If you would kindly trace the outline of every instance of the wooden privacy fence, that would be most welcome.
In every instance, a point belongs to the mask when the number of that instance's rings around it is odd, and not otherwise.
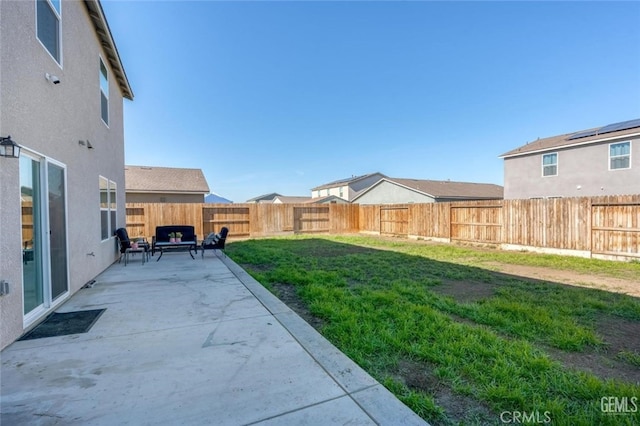
[[[451,241],[460,241],[500,245],[506,248],[537,248],[555,250],[570,250],[582,255],[622,256],[629,258],[640,257],[640,195],[549,199],[513,200],[383,205],[333,204],[218,204],[128,203],[126,207],[128,232],[132,236],[144,236],[149,238],[154,234],[156,225],[190,224],[195,226],[197,235],[202,238],[210,232],[218,232],[223,225],[230,229],[229,238],[271,236],[299,233],[365,233]]]

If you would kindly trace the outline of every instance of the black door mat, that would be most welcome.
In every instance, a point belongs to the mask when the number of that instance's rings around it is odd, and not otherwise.
[[[50,337],[61,336],[88,332],[102,314],[107,309],[91,310],[60,313],[55,312],[50,315],[41,323],[33,329],[17,340],[29,340]]]

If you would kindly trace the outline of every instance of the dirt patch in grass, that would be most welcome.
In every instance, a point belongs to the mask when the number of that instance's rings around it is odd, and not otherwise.
[[[429,423],[435,426],[457,424],[494,424],[499,415],[473,398],[462,394],[455,393],[433,373],[433,367],[424,363],[408,360],[401,360],[396,373],[396,378],[410,388],[414,390],[421,390],[433,397],[437,405],[441,407],[445,413],[446,420],[431,419]]]
[[[516,265],[494,262],[486,264],[489,266],[494,267],[501,272],[515,276],[531,278],[539,280],[608,291],[620,293],[635,297],[640,297],[640,276],[637,280],[623,279],[619,278],[584,274],[572,271],[551,269],[547,268],[532,266]]]
[[[309,324],[317,330],[320,330],[323,324],[322,320],[312,315],[307,306],[297,294],[295,286],[284,283],[276,283],[272,285],[275,295],[292,310],[301,317]]]
[[[640,368],[629,364],[619,357],[621,352],[640,354],[640,323],[612,316],[601,316],[595,326],[596,332],[603,340],[606,346],[595,349],[588,349],[582,352],[567,352],[551,347],[544,347],[543,350],[567,367],[578,370],[588,372],[602,379],[613,379],[640,384]],[[451,297],[460,303],[472,303],[492,296],[498,285],[489,283],[448,280],[443,280],[442,285],[433,287],[431,290],[439,294]],[[525,268],[525,270],[518,269],[518,275],[523,276],[527,273],[537,280],[545,278],[549,281],[566,283],[567,279],[580,280],[584,278],[581,274],[546,269],[542,271],[535,268]],[[468,324],[476,324],[471,320],[451,315],[454,320]],[[536,270],[536,275],[530,272]]]

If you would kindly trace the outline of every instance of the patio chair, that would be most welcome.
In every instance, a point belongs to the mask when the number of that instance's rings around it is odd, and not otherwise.
[[[119,241],[121,255],[118,261],[119,264],[122,259],[122,254],[125,254],[125,267],[128,259],[129,250],[133,250],[133,243],[137,244],[138,250],[142,249],[143,263],[145,259],[144,257],[148,257],[148,253],[150,248],[149,244],[145,238],[138,238],[132,242],[129,237],[126,228],[118,228],[114,233],[117,237]]]
[[[224,256],[224,251],[226,239],[228,234],[228,227],[222,227],[219,233],[210,233],[205,239],[202,243],[201,247],[202,251],[202,259],[204,256],[205,250],[209,249],[214,250],[221,250]]]

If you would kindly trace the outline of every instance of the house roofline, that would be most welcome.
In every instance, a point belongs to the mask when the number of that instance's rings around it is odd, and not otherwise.
[[[110,29],[100,2],[100,0],[83,0],[103,49],[106,53],[107,57],[123,95],[126,99],[133,100],[134,95],[130,85]]]
[[[408,186],[401,183],[397,182],[391,178],[384,177],[379,180],[364,190],[358,193],[350,202],[354,202],[360,197],[379,185],[384,181],[394,184],[409,190],[416,193],[426,195],[435,199],[439,198],[433,195]]]
[[[504,154],[498,157],[503,159],[516,157],[529,155],[544,152],[557,151],[557,150],[575,147],[595,144],[598,143],[606,142],[617,139],[632,139],[636,137],[640,136],[640,132],[623,135],[612,136],[604,138],[596,139],[587,141],[575,143],[571,143],[532,150],[509,154]]]
[[[159,190],[146,190],[136,189],[138,190],[130,189],[125,189],[125,193],[132,194],[147,194],[151,193],[158,194],[177,194],[186,195],[184,194],[192,195],[209,194],[209,191],[191,191],[187,190],[183,191]]]
[[[397,181],[393,178],[384,177],[379,180],[371,186],[360,192],[350,201],[354,202],[360,197],[379,185],[384,181],[391,183],[416,193],[428,196],[435,200],[446,199],[456,199],[467,200],[471,198],[469,196],[455,195],[435,195],[418,189],[413,187],[409,186]],[[472,199],[475,200],[490,200],[501,199],[504,197],[482,196],[473,196]],[[476,183],[470,182],[463,182],[465,183],[474,184]]]
[[[329,188],[333,188],[343,186],[347,186],[352,183],[359,181],[377,174],[381,175],[382,177],[386,177],[385,175],[379,172],[373,172],[375,173],[364,174],[366,175],[355,176],[351,178],[347,178],[334,181],[312,188],[311,189],[312,191]]]

